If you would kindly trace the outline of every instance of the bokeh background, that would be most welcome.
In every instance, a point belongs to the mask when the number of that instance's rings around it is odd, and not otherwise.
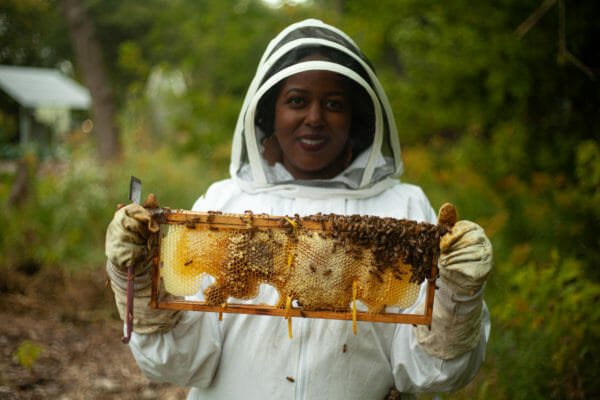
[[[405,166],[402,180],[422,186],[436,209],[447,200],[455,204],[461,216],[484,226],[494,245],[495,266],[485,291],[493,325],[485,364],[473,383],[454,394],[429,394],[422,398],[465,399],[600,399],[600,111],[600,2],[593,0],[501,0],[496,2],[408,0],[359,1],[355,0],[272,1],[251,0],[0,0],[0,64],[55,68],[89,88],[93,102],[91,109],[75,113],[67,132],[57,135],[51,144],[19,144],[16,105],[0,95],[0,326],[0,397],[15,398],[122,398],[183,397],[184,391],[142,380],[131,359],[114,360],[114,352],[126,353],[118,342],[121,326],[104,281],[104,233],[117,204],[127,202],[129,175],[140,177],[144,194],[155,192],[162,206],[189,209],[211,182],[228,177],[229,154],[236,118],[260,56],[269,41],[286,25],[312,16],[339,27],[354,39],[374,65],[395,111]],[[87,384],[63,376],[85,374]]]

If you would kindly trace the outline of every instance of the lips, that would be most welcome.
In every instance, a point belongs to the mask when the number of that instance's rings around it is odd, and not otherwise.
[[[327,138],[319,136],[304,136],[296,139],[302,149],[306,151],[317,151],[323,148],[327,142]]]
[[[314,139],[304,138],[300,138],[299,141],[304,144],[311,145],[317,145],[325,142],[325,139]]]

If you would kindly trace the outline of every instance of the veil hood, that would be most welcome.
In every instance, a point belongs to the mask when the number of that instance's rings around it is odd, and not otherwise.
[[[403,169],[400,153],[400,146],[394,117],[386,95],[370,63],[350,37],[338,29],[315,19],[308,19],[289,26],[276,36],[269,44],[260,61],[255,75],[247,92],[235,129],[232,147],[230,174],[243,191],[254,193],[267,191],[291,197],[326,198],[341,196],[351,198],[369,197],[379,193],[395,184]],[[343,75],[359,86],[365,98],[372,119],[363,135],[372,139],[367,147],[362,150],[348,167],[335,178],[323,180],[295,180],[282,164],[269,165],[262,157],[262,140],[273,132],[264,132],[257,120],[257,109],[268,92],[289,76],[309,70],[327,70]],[[311,53],[323,54],[323,59],[307,61],[301,60]]]

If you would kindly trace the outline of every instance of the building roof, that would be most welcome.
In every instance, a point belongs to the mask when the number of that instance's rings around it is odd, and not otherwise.
[[[0,88],[20,104],[25,107],[33,107],[48,106],[63,107],[75,109],[88,109],[91,102],[91,98],[88,89],[54,69],[49,69],[28,67],[6,66],[0,65]]]

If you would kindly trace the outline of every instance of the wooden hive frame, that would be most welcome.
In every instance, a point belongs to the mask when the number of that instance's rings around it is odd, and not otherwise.
[[[155,242],[153,258],[151,307],[155,308],[177,310],[216,312],[221,319],[223,313],[280,316],[288,318],[295,317],[394,323],[400,323],[418,325],[430,325],[432,318],[437,266],[432,264],[427,280],[425,305],[423,314],[393,313],[376,313],[360,311],[313,311],[303,310],[297,307],[283,308],[267,305],[240,304],[227,302],[223,305],[210,305],[205,302],[186,300],[169,300],[161,299],[159,295],[160,281],[160,239],[163,225],[185,225],[192,228],[198,225],[204,225],[213,229],[247,229],[251,222],[252,229],[263,230],[282,230],[282,217],[278,217],[261,214],[224,214],[213,212],[197,212],[178,210],[163,209],[155,212],[154,216],[161,228],[152,238]],[[451,227],[456,221],[456,215],[453,205],[443,205],[437,225],[444,224]],[[302,229],[315,233],[322,233],[332,228],[328,223],[302,220]],[[452,209],[448,212],[443,209],[448,206]],[[452,215],[447,220],[446,214]]]

